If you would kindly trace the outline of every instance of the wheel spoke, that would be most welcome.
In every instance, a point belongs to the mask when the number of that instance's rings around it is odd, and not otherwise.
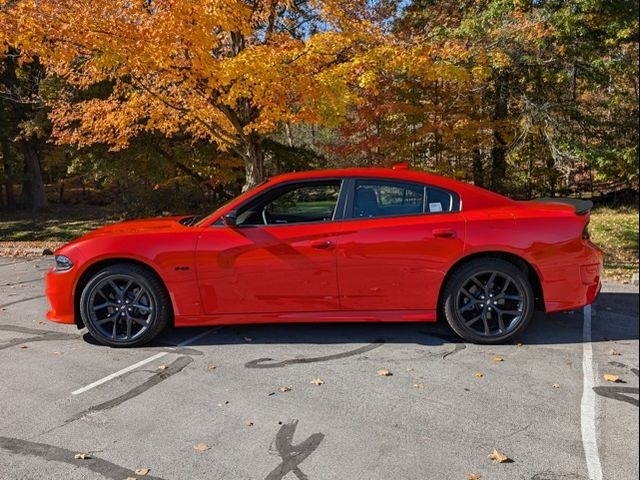
[[[470,301],[462,307],[460,308],[460,312],[466,312],[472,309],[476,306],[478,302],[474,301]]]
[[[485,287],[475,276],[470,279],[473,283],[475,283],[478,288],[483,291],[485,290]]]
[[[490,292],[494,284],[497,273],[493,271],[488,281],[487,282],[486,287],[485,289],[487,293]]]
[[[497,315],[498,323],[500,333],[502,333],[506,331],[504,322],[502,314],[502,312],[498,310],[496,311]]]
[[[122,298],[122,294],[121,290],[116,284],[113,280],[109,279],[108,282],[108,283],[114,291],[115,295],[119,298]]]
[[[92,307],[94,311],[95,311],[106,308],[112,306],[114,306],[113,302],[108,301],[102,304],[96,305]]]
[[[481,314],[482,315],[478,315],[470,320],[465,322],[466,326],[470,326],[477,322],[479,320],[484,316]]]
[[[127,339],[131,338],[132,326],[133,320],[131,317],[127,316],[126,321],[126,337]]]
[[[490,336],[490,331],[487,314],[483,314],[482,317],[484,328],[484,334],[488,336],[489,334]]]
[[[142,326],[146,326],[148,325],[148,321],[149,320],[131,316],[133,317],[130,317],[134,322]]]
[[[123,298],[131,285],[132,285],[133,281],[134,280],[129,280],[125,286],[121,291],[121,295]]]
[[[463,287],[461,290],[462,293],[473,302],[477,303],[477,297],[469,292],[468,290]]]
[[[140,310],[145,310],[143,311],[149,312],[152,310],[151,307],[147,306],[137,303],[133,304],[131,304],[131,307],[136,308]]]

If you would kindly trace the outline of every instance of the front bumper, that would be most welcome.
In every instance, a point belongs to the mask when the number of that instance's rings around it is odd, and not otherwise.
[[[49,301],[50,307],[46,315],[47,320],[59,323],[71,324],[75,324],[74,305],[74,298],[73,298],[75,278],[73,271],[56,272],[52,267],[47,273],[45,277],[45,293]]]

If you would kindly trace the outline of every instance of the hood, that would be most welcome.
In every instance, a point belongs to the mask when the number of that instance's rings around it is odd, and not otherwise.
[[[103,236],[143,233],[164,232],[174,230],[180,230],[190,228],[180,223],[180,220],[192,217],[183,214],[182,216],[162,217],[125,221],[111,224],[101,227],[89,232],[69,243],[74,243],[91,238]]]

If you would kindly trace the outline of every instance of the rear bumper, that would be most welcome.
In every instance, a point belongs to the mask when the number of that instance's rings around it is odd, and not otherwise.
[[[572,255],[574,262],[570,264],[548,266],[542,273],[542,284],[544,299],[545,311],[550,312],[565,311],[580,308],[593,303],[596,299],[601,289],[601,282],[603,259],[603,252],[591,242],[583,241],[581,251],[576,255]]]
[[[45,293],[49,300],[50,308],[46,314],[46,318],[51,321],[59,323],[71,324],[75,324],[74,311],[73,289],[74,283],[74,276],[71,271],[65,272],[55,272],[52,267],[47,273],[45,277]]]

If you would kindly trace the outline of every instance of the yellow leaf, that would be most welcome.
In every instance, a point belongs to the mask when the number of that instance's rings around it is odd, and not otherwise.
[[[318,386],[325,384],[323,380],[319,378],[312,379],[310,383]]]
[[[207,450],[209,450],[210,447],[206,444],[202,443],[199,443],[195,445],[192,448],[198,452],[203,452]]]
[[[149,468],[139,468],[134,471],[135,475],[142,476],[144,476],[148,474],[150,470]]]
[[[493,452],[487,456],[489,459],[493,460],[494,463],[502,463],[509,462],[511,459],[506,455],[500,452],[496,449],[494,448]]]
[[[377,371],[377,375],[380,376],[387,377],[385,376],[390,376],[394,375],[389,370],[385,368]]]
[[[483,376],[484,376],[482,372],[477,371],[473,373],[476,378],[483,378]]]
[[[621,380],[619,376],[614,374],[605,373],[603,376],[604,380],[614,383],[621,383]]]

